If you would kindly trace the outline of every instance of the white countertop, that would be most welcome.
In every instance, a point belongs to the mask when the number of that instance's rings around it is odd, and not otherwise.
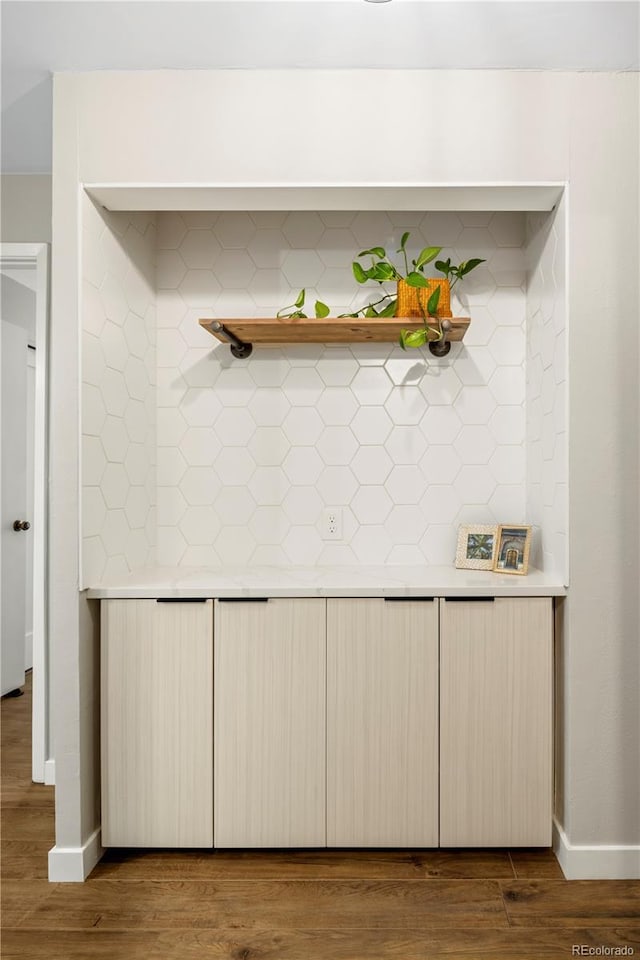
[[[155,567],[103,581],[87,590],[88,598],[171,598],[340,597],[523,596],[564,596],[568,591],[559,578],[533,569],[527,576],[497,574],[487,571],[459,570],[452,567],[412,566],[362,566],[334,567]]]

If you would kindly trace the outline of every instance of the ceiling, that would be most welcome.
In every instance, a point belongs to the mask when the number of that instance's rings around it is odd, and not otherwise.
[[[2,172],[47,172],[51,170],[52,71],[249,68],[533,69],[611,71],[640,69],[640,3],[636,0],[564,0],[499,0],[394,0],[388,3],[367,3],[362,0],[101,0],[91,2],[3,0],[0,4],[2,46]]]

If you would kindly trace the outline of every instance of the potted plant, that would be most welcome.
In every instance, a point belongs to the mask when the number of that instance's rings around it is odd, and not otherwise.
[[[360,253],[352,264],[353,275],[358,283],[363,284],[371,280],[381,284],[388,282],[396,282],[396,293],[386,293],[378,300],[347,316],[384,317],[422,317],[425,329],[414,331],[401,330],[400,343],[403,348],[421,346],[429,340],[442,339],[443,335],[441,321],[452,316],[450,306],[450,291],[456,284],[484,261],[480,258],[473,258],[453,266],[450,256],[446,261],[436,259],[443,247],[431,246],[424,247],[411,262],[410,268],[406,245],[411,233],[406,232],[402,235],[400,248],[395,252],[402,254],[404,261],[404,273],[388,257],[385,249],[380,246],[372,247]],[[443,274],[442,278],[425,276],[425,267],[435,260],[435,269]],[[359,260],[364,257],[371,257],[370,267],[364,267]],[[428,320],[435,320],[437,328],[429,325]]]
[[[303,311],[306,295],[306,290],[304,287],[299,293],[294,303],[280,309],[276,315],[278,319],[308,319],[308,315]],[[330,312],[330,308],[320,300],[316,300],[314,308],[316,318],[324,318],[328,316]]]

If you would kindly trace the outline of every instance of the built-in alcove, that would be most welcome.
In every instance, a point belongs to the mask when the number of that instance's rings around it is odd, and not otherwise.
[[[531,522],[537,528],[532,563],[563,578],[566,574],[565,212],[560,187],[494,188],[473,195],[470,188],[439,188],[409,210],[410,193],[383,209],[371,209],[373,189],[361,197],[364,209],[327,209],[317,189],[289,190],[284,210],[265,209],[264,192],[233,195],[249,209],[222,209],[221,192],[183,194],[152,193],[102,185],[83,197],[83,340],[83,585],[145,566],[382,563],[448,565],[453,562],[457,525],[468,522]],[[487,261],[458,289],[453,314],[473,317],[465,338],[442,359],[387,343],[283,345],[255,352],[249,360],[235,360],[198,325],[199,318],[271,317],[305,286],[308,303],[319,297],[338,313],[363,305],[369,292],[352,280],[351,261],[361,248],[377,243],[395,252],[403,230],[411,231],[410,248],[437,243],[451,258],[482,257]],[[338,507],[342,516],[342,539],[332,541],[321,538],[324,508]],[[345,192],[334,187],[333,203],[345,203]],[[299,209],[313,197],[315,209]]]

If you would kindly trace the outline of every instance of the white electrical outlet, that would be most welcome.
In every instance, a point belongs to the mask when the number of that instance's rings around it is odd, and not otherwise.
[[[342,512],[341,508],[326,507],[323,512],[322,535],[323,540],[342,540]]]

